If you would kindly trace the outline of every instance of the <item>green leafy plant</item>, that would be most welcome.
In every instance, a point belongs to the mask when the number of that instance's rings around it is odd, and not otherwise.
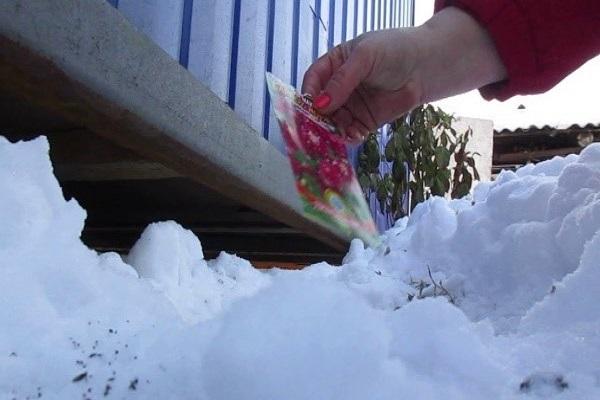
[[[407,116],[392,123],[387,134],[387,141],[384,151],[380,152],[380,137],[378,133],[372,133],[366,141],[359,155],[358,179],[368,200],[374,192],[382,213],[388,213],[394,220],[404,216],[418,204],[432,196],[444,196],[448,194],[453,198],[460,198],[469,193],[473,179],[480,180],[474,158],[479,153],[472,153],[466,150],[467,144],[472,135],[472,129],[460,134],[452,127],[453,117],[439,109],[428,104],[415,109]],[[392,163],[390,172],[382,173],[380,166],[382,162]],[[450,166],[452,157],[456,165]],[[409,199],[404,195],[409,192]]]

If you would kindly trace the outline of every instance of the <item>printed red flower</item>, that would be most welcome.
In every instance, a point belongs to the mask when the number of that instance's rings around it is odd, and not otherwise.
[[[347,149],[345,144],[342,138],[333,133],[327,133],[327,137],[329,144],[330,149],[332,150],[335,156],[340,157],[347,157]]]
[[[325,159],[320,162],[317,172],[320,182],[324,188],[332,188],[341,191],[344,187],[352,178],[352,169],[346,160],[334,159],[335,160]]]
[[[293,120],[296,111],[289,98],[283,97],[276,101],[274,106],[278,112],[282,115],[283,119],[287,121],[289,120]]]
[[[296,121],[300,138],[308,154],[314,157],[324,158],[335,157],[347,157],[347,151],[346,146],[342,138],[333,133],[302,113],[298,112],[296,116]]]
[[[314,174],[314,167],[308,163],[309,162],[299,160],[295,155],[295,154],[290,153],[290,157],[291,165],[293,171],[296,176],[300,176],[301,174],[306,173]]]
[[[282,122],[280,125],[281,135],[284,140],[288,154],[292,155],[299,149],[299,145],[295,139],[294,141],[294,132],[292,127],[285,122]]]
[[[298,130],[301,141],[306,151],[310,156],[322,158],[328,157],[329,153],[328,151],[329,145],[326,135],[330,134],[326,130],[310,119],[303,115],[298,118]]]

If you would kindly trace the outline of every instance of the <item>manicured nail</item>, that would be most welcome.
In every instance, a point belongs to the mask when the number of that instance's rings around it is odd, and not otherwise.
[[[318,108],[322,109],[327,107],[331,102],[331,97],[329,94],[325,93],[321,93],[314,101],[314,105]]]

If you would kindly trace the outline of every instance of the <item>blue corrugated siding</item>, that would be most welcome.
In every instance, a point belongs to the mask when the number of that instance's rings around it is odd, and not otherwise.
[[[410,25],[414,19],[414,0],[252,0],[157,0],[121,0],[129,18],[160,45],[170,47],[165,49],[202,81],[212,88],[251,125],[279,147],[282,140],[273,140],[279,134],[278,127],[270,122],[270,104],[263,78],[264,71],[281,71],[286,68],[291,73],[286,77],[293,86],[298,86],[303,72],[310,62],[340,41],[348,40],[365,31]],[[240,52],[240,35],[253,35],[257,52],[257,59],[248,59],[248,51]],[[213,26],[198,26],[195,22],[208,20],[214,18]],[[243,100],[238,101],[240,87],[253,93],[244,93]],[[115,7],[121,8],[120,0],[106,0]],[[228,45],[209,46],[219,41],[229,41]],[[280,25],[275,35],[276,24],[285,24],[285,36]],[[212,63],[216,52],[220,52],[218,62]],[[289,57],[283,57],[281,51],[288,51]],[[229,49],[229,55],[222,54],[223,49]],[[135,16],[136,9],[145,15]],[[220,68],[228,68],[218,73],[213,73]],[[178,48],[173,48],[173,43],[179,43]],[[208,13],[201,17],[195,14]],[[228,59],[228,65],[222,62]]]
[[[318,58],[319,54],[319,35],[321,20],[321,0],[315,0],[314,10],[311,6],[311,10],[314,16],[313,29],[312,57],[314,61]]]
[[[229,80],[228,103],[230,107],[235,108],[237,75],[239,44],[240,28],[241,0],[234,0],[234,4],[232,12],[233,16],[232,38],[231,51],[230,73]]]
[[[182,23],[181,34],[180,46],[179,51],[179,63],[187,69],[189,62],[190,41],[192,18],[193,4],[193,0],[185,0],[184,3]],[[114,0],[117,4],[118,7],[118,0]]]
[[[121,10],[131,21],[204,83],[277,148],[284,152],[284,144],[270,109],[270,101],[264,79],[264,71],[272,71],[296,87],[300,84],[301,75],[311,62],[328,49],[359,34],[371,30],[414,25],[414,0],[106,0],[113,6]],[[371,209],[380,228],[389,228],[390,217],[380,213],[376,199],[371,200]],[[352,162],[357,163],[357,149],[349,153]],[[385,146],[385,126],[381,131],[381,146]],[[382,165],[382,172],[386,172],[390,165]]]
[[[359,2],[358,0],[354,0],[354,6],[353,25],[353,30],[352,37],[356,37],[358,33],[358,24],[359,6]]]
[[[299,35],[299,27],[300,5],[300,0],[294,0],[294,7],[292,19],[292,42],[291,65],[291,79],[290,83],[294,86],[297,86],[298,64]]]
[[[268,19],[266,48],[266,71],[272,72],[273,62],[273,49],[274,37],[275,15],[275,0],[269,0]],[[270,97],[267,89],[265,86],[263,117],[263,135],[267,140],[269,139],[270,123]]]
[[[335,25],[336,21],[335,20],[335,4],[336,0],[329,0],[329,23],[327,27],[328,35],[328,49],[332,48],[333,46],[334,41]]]

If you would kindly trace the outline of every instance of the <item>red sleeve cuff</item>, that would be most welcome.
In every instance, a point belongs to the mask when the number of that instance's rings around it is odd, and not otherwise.
[[[503,62],[507,71],[508,78],[504,81],[480,88],[480,92],[485,99],[497,99],[503,101],[519,93],[524,88],[530,88],[532,92],[536,91],[532,84],[531,77],[536,75],[536,54],[529,26],[526,17],[519,8],[514,1],[500,0],[436,0],[435,5],[436,12],[447,6],[457,7],[468,13],[485,27],[494,42],[500,58]]]

